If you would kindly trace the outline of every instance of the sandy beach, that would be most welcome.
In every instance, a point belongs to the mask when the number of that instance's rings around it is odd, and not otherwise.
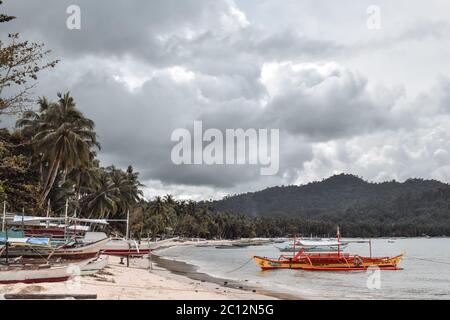
[[[96,275],[76,277],[66,282],[52,283],[0,285],[0,299],[4,299],[4,294],[97,294],[97,299],[120,300],[124,299],[157,300],[195,300],[199,299],[216,300],[230,300],[243,299],[256,300],[277,299],[255,288],[246,287],[230,282],[219,284],[220,280],[213,282],[207,277],[189,277],[182,275],[190,267],[185,265],[181,271],[179,263],[161,259],[154,255],[151,270],[147,259],[131,259],[129,268],[124,264],[120,264],[120,258],[114,257],[109,257],[109,265]],[[173,268],[175,272],[168,271]]]

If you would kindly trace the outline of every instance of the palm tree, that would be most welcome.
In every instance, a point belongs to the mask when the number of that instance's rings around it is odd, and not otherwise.
[[[36,154],[40,159],[42,178],[42,190],[40,202],[44,203],[55,182],[57,176],[61,173],[61,179],[60,183],[64,184],[67,176],[71,169],[89,165],[91,158],[91,148],[95,146],[99,148],[94,130],[94,124],[92,120],[86,118],[80,111],[76,109],[74,99],[67,93],[63,95],[58,94],[59,99],[57,103],[51,103],[45,98],[40,99],[39,103],[40,107],[39,113],[27,113],[16,123],[17,127],[21,128],[24,135],[30,137]]]
[[[84,194],[80,201],[82,210],[91,217],[98,217],[102,218],[117,215],[123,217],[128,210],[132,211],[135,205],[141,200],[142,192],[139,188],[142,184],[138,180],[138,173],[133,172],[130,166],[126,172],[111,166],[105,169],[101,168],[91,169],[94,174],[90,176],[92,185],[86,185],[83,190]]]
[[[80,201],[83,212],[90,218],[96,217],[97,218],[105,218],[117,212],[118,204],[120,200],[117,193],[117,188],[111,178],[109,173],[103,169],[97,169],[95,184],[91,187],[89,191]]]
[[[107,168],[110,174],[110,177],[112,182],[116,188],[116,195],[119,200],[118,203],[118,208],[123,212],[130,210],[134,204],[135,204],[140,200],[140,196],[143,196],[142,191],[138,188],[143,185],[138,181],[138,173],[134,173],[132,168],[130,165],[125,173],[113,166]]]

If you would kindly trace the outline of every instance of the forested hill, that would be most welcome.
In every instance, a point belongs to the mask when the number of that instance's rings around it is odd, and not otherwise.
[[[411,230],[417,227],[435,235],[450,235],[450,185],[434,180],[410,179],[402,183],[394,181],[379,183],[371,183],[353,175],[345,174],[340,174],[321,181],[299,186],[282,186],[269,188],[258,192],[230,196],[218,201],[213,202],[214,208],[219,211],[229,210],[252,216],[280,217],[291,218],[307,218],[311,220],[331,223],[351,225],[358,228],[364,228],[391,229],[387,233],[394,229],[400,232],[404,228]]]

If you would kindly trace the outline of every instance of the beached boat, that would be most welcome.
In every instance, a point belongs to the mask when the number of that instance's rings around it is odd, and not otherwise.
[[[40,237],[62,240],[60,239],[83,237],[85,233],[91,229],[92,224],[108,225],[107,221],[103,219],[87,219],[71,217],[40,217],[20,215],[8,215],[5,219],[9,228],[18,229],[23,233],[22,237]],[[11,237],[15,237],[12,234]]]
[[[8,256],[11,257],[36,258],[74,260],[82,260],[96,257],[110,240],[108,237],[91,243],[79,243],[75,242],[61,245],[57,247],[52,246],[49,238],[10,238],[8,241]]]
[[[102,254],[114,256],[125,257],[127,256],[132,257],[141,257],[150,253],[151,250],[157,249],[170,242],[175,240],[179,238],[177,237],[172,238],[156,241],[138,241],[130,239],[124,239],[120,238],[112,239],[102,248]],[[83,240],[85,242],[91,242],[106,237],[106,234],[102,232],[87,232]]]
[[[33,265],[29,266],[9,266],[0,268],[0,284],[28,283],[54,282],[67,281],[71,276],[67,265],[63,266],[37,265]]]

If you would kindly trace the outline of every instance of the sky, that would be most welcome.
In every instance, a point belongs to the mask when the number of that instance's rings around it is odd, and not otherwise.
[[[56,93],[70,91],[81,111],[94,121],[102,148],[99,154],[102,165],[132,166],[139,172],[147,198],[169,193],[184,199],[217,199],[226,195],[259,190],[270,186],[300,184],[323,179],[338,173],[352,173],[370,181],[403,180],[417,177],[450,182],[450,1],[410,1],[238,0],[166,0],[162,1],[74,0],[4,0],[3,10],[18,18],[2,27],[1,39],[9,32],[20,32],[24,39],[43,43],[60,62],[55,69],[41,73],[34,93],[56,100]],[[202,121],[204,128],[229,129],[279,129],[279,169],[276,175],[263,176],[256,165],[175,165],[171,160],[171,152],[175,144],[170,135],[178,128],[192,129],[194,121]],[[67,29],[67,7],[77,5],[80,9],[80,29]]]

